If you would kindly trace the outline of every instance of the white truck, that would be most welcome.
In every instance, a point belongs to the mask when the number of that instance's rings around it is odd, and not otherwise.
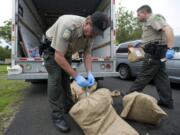
[[[34,80],[38,80],[47,79],[48,75],[46,70],[43,64],[43,58],[39,54],[38,46],[40,45],[41,38],[45,33],[48,28],[56,21],[59,16],[66,14],[71,14],[78,15],[86,17],[96,11],[102,11],[108,15],[111,20],[111,25],[104,33],[103,37],[99,36],[95,39],[94,44],[92,50],[92,59],[93,63],[92,70],[95,77],[98,78],[117,76],[119,75],[116,71],[116,63],[114,52],[115,30],[115,0],[12,0],[13,2],[12,30],[12,50],[11,65],[8,69],[8,79],[20,79],[33,81]],[[72,67],[84,76],[86,76],[86,74],[83,61],[75,62],[72,63]]]

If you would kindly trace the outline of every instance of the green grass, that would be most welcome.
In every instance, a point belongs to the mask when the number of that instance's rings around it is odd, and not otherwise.
[[[5,80],[6,76],[4,76],[4,79],[1,79],[0,80],[0,112],[4,110],[3,109],[10,103],[14,103],[13,102],[18,100],[21,96],[23,91],[22,91],[27,85],[28,84],[23,81],[11,80],[6,80],[6,78]]]
[[[23,98],[24,93],[24,89],[31,85],[23,80],[7,80],[7,65],[0,65],[0,124],[0,135],[4,133],[5,128],[7,128],[8,124],[7,124],[8,122],[17,110],[19,105],[21,102]]]
[[[6,74],[7,72],[7,65],[0,65],[0,76],[2,74]]]

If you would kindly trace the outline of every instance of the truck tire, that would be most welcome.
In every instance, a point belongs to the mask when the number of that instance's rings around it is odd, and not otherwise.
[[[119,66],[118,70],[120,75],[120,79],[125,80],[129,79],[130,77],[130,73],[131,75],[130,70],[130,69],[128,65],[124,64],[123,64]]]

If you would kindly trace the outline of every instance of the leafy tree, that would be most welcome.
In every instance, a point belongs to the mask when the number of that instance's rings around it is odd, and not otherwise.
[[[4,48],[0,46],[0,60],[5,60],[5,58],[10,58],[11,51],[12,50],[8,49],[8,47]]]
[[[4,21],[4,26],[0,26],[0,38],[2,38],[3,39],[7,41],[5,42],[10,42],[11,40],[11,20],[7,20],[9,21]],[[5,60],[5,58],[10,58],[11,52],[11,51],[8,46],[3,48],[3,47],[0,46],[0,60]]]
[[[127,9],[123,7],[119,7],[119,8],[117,12],[117,26],[116,37],[116,41],[118,44],[126,41],[131,40],[140,39],[142,32],[141,25],[138,21],[137,18],[136,19],[133,15],[133,12],[132,11],[128,11]]]
[[[9,42],[10,40],[11,42],[11,25],[12,21],[10,20],[6,20],[8,21],[4,21],[4,26],[0,26],[0,37]]]

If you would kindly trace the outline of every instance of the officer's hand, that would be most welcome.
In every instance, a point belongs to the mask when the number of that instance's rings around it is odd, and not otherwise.
[[[166,59],[172,59],[174,57],[175,51],[172,49],[168,49],[166,53]]]
[[[88,72],[88,78],[89,86],[90,86],[94,85],[95,79],[92,73],[90,72]]]
[[[89,85],[88,81],[82,76],[78,74],[75,78],[75,80],[79,86],[84,87],[88,87]]]

